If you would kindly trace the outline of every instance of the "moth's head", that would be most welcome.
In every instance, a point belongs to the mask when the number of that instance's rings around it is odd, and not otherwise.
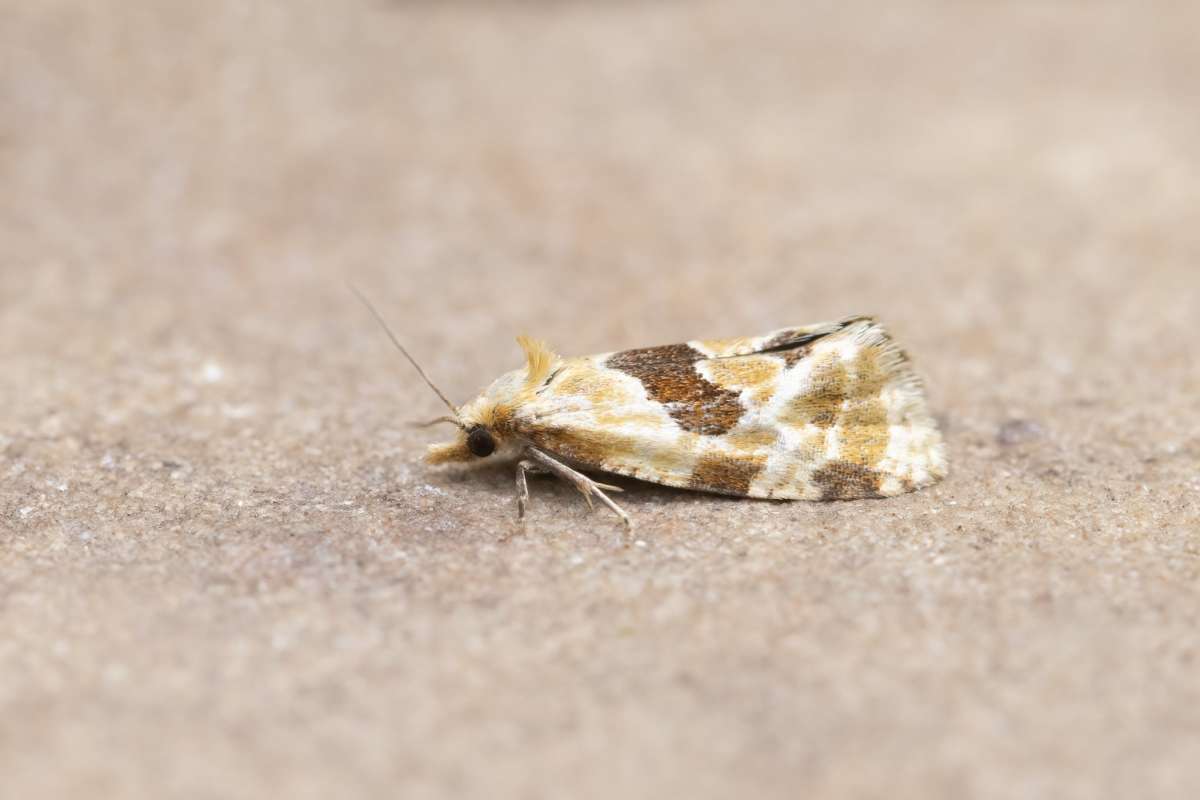
[[[462,407],[455,407],[429,378],[421,367],[394,335],[383,318],[363,293],[352,284],[348,286],[378,322],[394,345],[411,364],[425,382],[450,410],[451,415],[438,418],[431,423],[448,422],[459,428],[454,441],[429,446],[425,459],[431,463],[468,462],[488,458],[501,449],[515,450],[519,445],[512,424],[513,415],[523,404],[532,400],[534,393],[550,374],[558,357],[542,342],[523,337],[516,339],[526,356],[526,367],[503,375],[474,400]]]
[[[480,424],[462,429],[453,441],[430,445],[425,456],[427,462],[434,464],[471,462],[486,458],[494,454],[499,446],[496,437],[488,427]]]
[[[435,464],[472,462],[491,457],[507,443],[501,420],[497,419],[496,409],[501,406],[494,384],[477,398],[459,409],[454,418],[442,418],[459,428],[454,440],[430,445],[426,454],[426,461]],[[498,383],[509,377],[505,375]]]
[[[517,341],[525,352],[526,366],[502,375],[471,402],[457,409],[454,418],[442,418],[456,425],[459,430],[454,440],[429,446],[425,460],[432,464],[475,462],[497,454],[510,454],[519,447],[519,440],[514,429],[513,418],[523,404],[532,400],[533,394],[549,375],[557,358],[544,343],[520,336]]]

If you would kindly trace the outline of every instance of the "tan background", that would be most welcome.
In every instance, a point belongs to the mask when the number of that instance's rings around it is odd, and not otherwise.
[[[1200,300],[1200,16],[1194,3],[231,2],[6,2],[0,27],[0,766],[4,797],[734,797],[1195,797],[1200,781],[1200,424],[1196,331]],[[568,354],[763,331],[866,311],[880,315],[914,356],[947,432],[954,474],[937,489],[888,501],[822,505],[735,501],[624,482],[642,544],[621,550],[615,526],[556,483],[536,480],[528,535],[501,545],[513,521],[511,470],[495,466],[467,476],[428,471],[418,457],[435,434],[403,427],[440,409],[341,284],[361,282],[451,396],[460,401],[520,359],[511,336],[529,331]]]

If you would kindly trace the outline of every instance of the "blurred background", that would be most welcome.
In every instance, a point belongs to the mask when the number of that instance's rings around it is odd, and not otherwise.
[[[1200,307],[1199,9],[1188,2],[610,2],[41,0],[0,4],[0,774],[20,796],[327,796],[329,792],[426,796],[794,795],[951,797],[1184,795],[1200,776],[1195,671],[1200,388],[1192,333]],[[567,355],[760,332],[860,313],[878,314],[913,356],[950,442],[953,477],[935,490],[884,504],[813,506],[738,503],[633,485],[626,494],[644,545],[625,553],[565,488],[534,486],[535,533],[499,547],[512,515],[510,473],[431,474],[418,461],[432,434],[403,427],[439,410],[346,289],[346,279],[361,285],[447,393],[459,402],[520,360],[512,337],[529,332]]]

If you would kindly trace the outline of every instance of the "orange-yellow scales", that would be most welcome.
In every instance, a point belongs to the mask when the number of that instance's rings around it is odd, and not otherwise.
[[[756,498],[827,500],[893,496],[932,484],[947,474],[942,438],[927,408],[922,389],[905,356],[880,326],[869,318],[858,317],[836,322],[782,330],[758,337],[688,343],[563,359],[535,340],[518,339],[526,355],[526,367],[506,374],[448,419],[461,429],[455,441],[430,447],[427,459],[433,463],[476,460],[497,453],[518,456],[518,512],[523,515],[528,492],[524,473],[530,470],[552,472],[574,483],[590,502],[596,496],[628,522],[628,517],[604,492],[620,488],[598,483],[577,470],[609,472],[671,486]]]

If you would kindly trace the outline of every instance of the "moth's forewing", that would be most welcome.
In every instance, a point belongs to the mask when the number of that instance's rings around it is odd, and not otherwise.
[[[562,360],[544,385],[514,413],[513,426],[531,443],[578,465],[667,485],[741,496],[789,499],[848,499],[894,495],[933,483],[946,473],[941,438],[927,410],[921,386],[901,352],[882,329],[870,319],[856,318],[739,339],[695,342]]]

